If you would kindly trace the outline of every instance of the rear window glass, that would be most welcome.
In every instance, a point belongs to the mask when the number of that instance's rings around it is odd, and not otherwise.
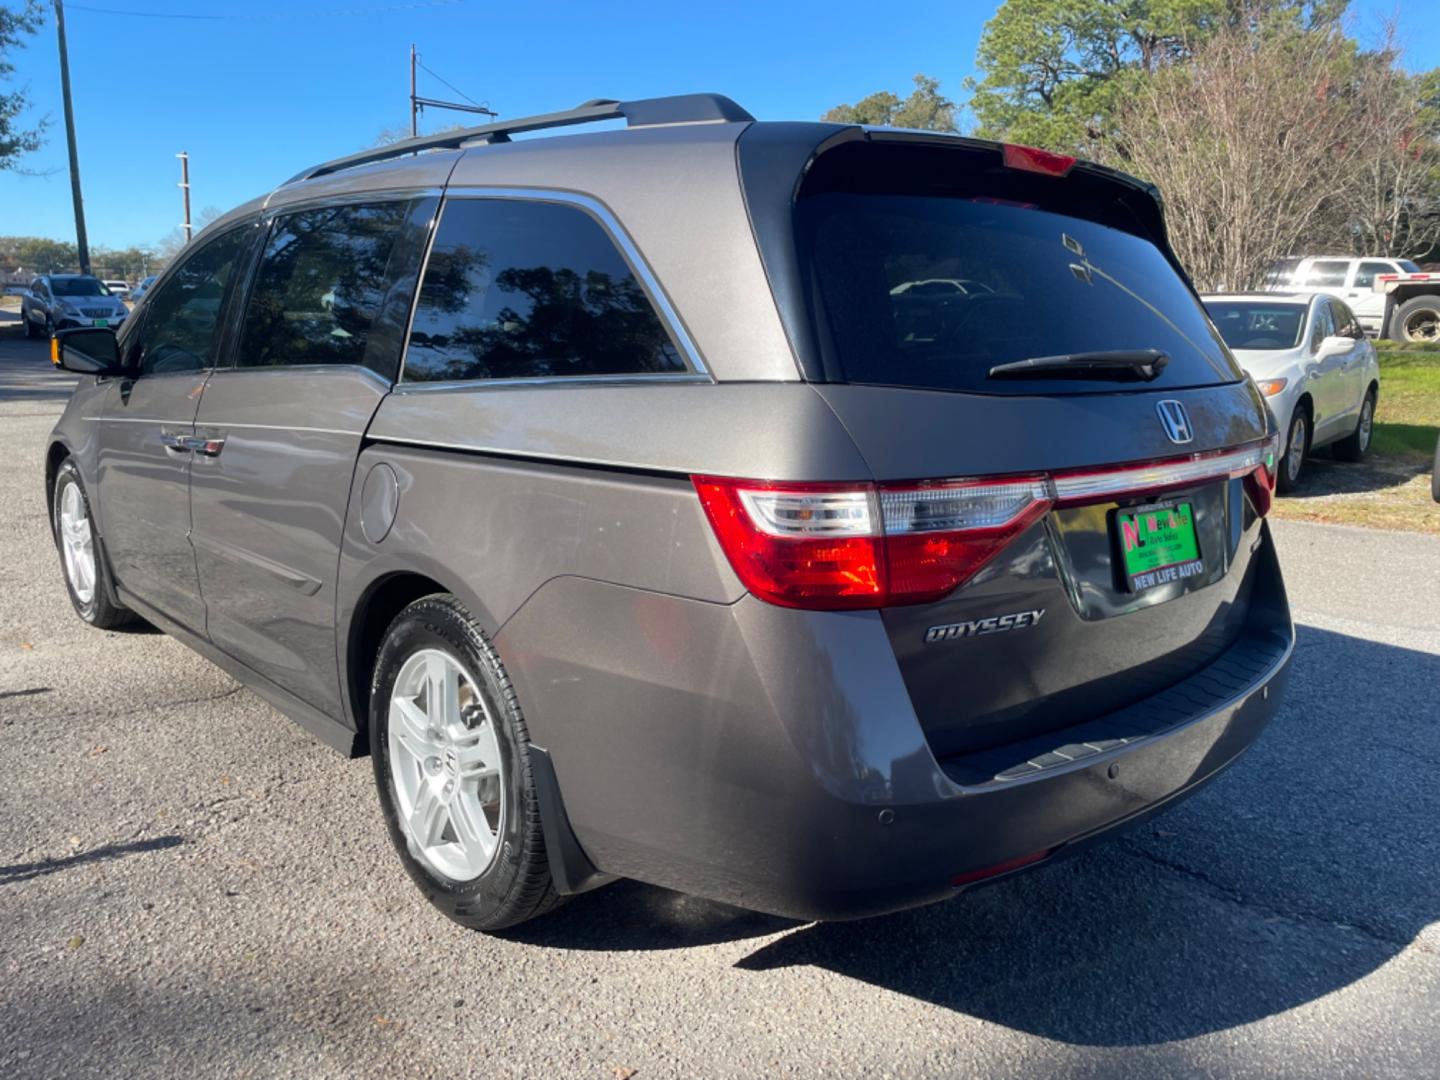
[[[1118,387],[1175,388],[1228,382],[1240,378],[1192,291],[1155,244],[1135,233],[1036,205],[983,195],[945,196],[825,191],[802,197],[796,208],[802,266],[811,277],[819,334],[832,376],[855,383],[1013,394],[1115,391]],[[1161,350],[1170,360],[1157,379],[1143,385],[1090,378],[1014,378],[989,375],[997,365],[1041,357],[1149,349]]]
[[[1233,349],[1266,350],[1281,350],[1295,348],[1300,342],[1306,308],[1304,304],[1282,304],[1257,302],[1211,301],[1206,303],[1206,307],[1215,325],[1227,345]]]

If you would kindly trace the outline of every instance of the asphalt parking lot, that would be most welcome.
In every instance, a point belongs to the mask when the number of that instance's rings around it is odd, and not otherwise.
[[[422,904],[387,845],[366,760],[344,762],[198,656],[156,632],[100,633],[71,612],[47,529],[40,470],[45,439],[68,393],[42,348],[0,335],[0,775],[0,1077],[158,1074],[597,1077],[1038,1075],[1256,1075],[1377,1077],[1435,1075],[1440,1038],[1440,538],[1284,522],[1276,526],[1300,635],[1287,705],[1259,745],[1206,791],[1116,843],[945,905],[862,923],[803,926],[623,882],[586,896],[502,940],[460,930]]]

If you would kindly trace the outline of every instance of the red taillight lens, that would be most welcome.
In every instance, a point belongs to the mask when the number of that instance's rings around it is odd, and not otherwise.
[[[1042,861],[1050,855],[1054,849],[1047,849],[980,869],[956,874],[951,877],[951,884],[956,887],[998,876]]]
[[[695,477],[694,482],[711,524],[735,572],[750,591],[769,602],[784,606],[826,609],[876,606],[881,594],[882,555],[874,529],[875,511],[872,491],[868,487],[813,484],[774,484],[718,478]]]
[[[758,597],[783,606],[830,609],[870,608],[926,602],[944,596],[970,577],[1012,537],[1045,512],[1049,504],[1043,478],[913,486],[782,484],[698,476],[693,480],[722,547],[741,581]]]
[[[1003,148],[1003,162],[1006,167],[1058,177],[1064,177],[1077,162],[1076,157],[1018,144],[1006,144]]]

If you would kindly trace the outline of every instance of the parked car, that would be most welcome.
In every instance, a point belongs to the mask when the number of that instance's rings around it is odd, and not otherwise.
[[[6,284],[0,290],[0,295],[22,297],[28,295],[29,291],[27,286],[19,284]]]
[[[45,479],[69,594],[81,619],[104,628],[138,614],[196,648],[342,752],[372,754],[379,800],[399,860],[432,904],[463,925],[496,930],[619,875],[798,919],[858,917],[926,903],[1064,856],[1193,792],[1244,752],[1279,706],[1294,638],[1267,521],[1279,437],[1261,396],[1223,347],[1168,246],[1154,189],[1116,172],[1041,151],[968,139],[819,123],[759,123],[727,98],[700,96],[587,104],[571,112],[409,140],[317,166],[215,222],[157,281],[132,326],[62,335],[58,362],[83,376],[49,443]],[[984,283],[926,339],[900,332],[894,286],[939,277]],[[623,117],[626,129],[512,142],[510,134]]]
[[[157,279],[159,275],[150,275],[143,278],[130,293],[128,299],[133,303],[137,303],[145,296],[149,289]]]
[[[1301,290],[1326,293],[1347,303],[1369,336],[1409,342],[1440,342],[1440,274],[1425,273],[1412,260],[1383,257],[1307,256],[1276,260],[1267,271],[1261,288],[1271,291]]]
[[[1261,293],[1204,296],[1205,306],[1217,328],[1243,369],[1252,376],[1286,434],[1276,486],[1283,493],[1294,490],[1310,452],[1329,445],[1340,459],[1356,463],[1368,452],[1380,386],[1378,356],[1353,313],[1343,302],[1319,293]]]
[[[30,283],[28,295],[22,298],[21,313],[27,336],[32,338],[53,336],[58,330],[81,327],[119,328],[124,322],[129,312],[122,301],[110,295],[101,280],[88,275],[55,274],[38,276]]]
[[[130,291],[130,287],[128,283],[122,280],[114,279],[106,279],[103,283],[110,294],[123,299],[127,297]]]

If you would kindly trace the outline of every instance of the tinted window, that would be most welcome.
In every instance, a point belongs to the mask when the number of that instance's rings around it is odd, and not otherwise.
[[[1296,271],[1302,260],[1298,258],[1288,258],[1274,261],[1267,271],[1263,280],[1263,285],[1267,288],[1273,289],[1280,286],[1287,286],[1291,284]]]
[[[1317,303],[1314,307],[1314,314],[1312,319],[1309,344],[1312,352],[1317,350],[1325,337],[1332,336],[1334,332],[1334,325],[1329,306],[1325,303]]]
[[[1397,273],[1396,268],[1390,263],[1370,261],[1361,261],[1358,266],[1354,283],[1354,287],[1362,289],[1368,289],[1372,287],[1376,275]]]
[[[246,306],[236,363],[243,368],[300,365],[364,365],[392,377],[399,353],[399,330],[411,299],[420,238],[433,210],[434,199],[312,208],[275,218]]]
[[[1359,338],[1363,335],[1363,331],[1354,315],[1346,305],[1337,299],[1332,298],[1327,302],[1330,308],[1333,328],[1332,333],[1343,336]]]
[[[252,234],[250,227],[241,227],[218,237],[192,253],[146,301],[146,316],[140,344],[140,365],[142,373],[198,370],[215,364],[219,346],[217,331],[226,291]]]
[[[988,377],[992,366],[1033,358],[1099,351],[1160,349],[1171,362],[1151,386],[1158,388],[1214,384],[1238,377],[1193,294],[1162,252],[1143,236],[1066,213],[988,197],[951,197],[829,191],[803,197],[796,210],[802,259],[819,299],[817,317],[831,377],[857,383],[1024,394],[1035,392],[1039,381]],[[1057,380],[1046,391],[1114,389],[1114,382]],[[964,288],[934,291],[917,286],[934,281],[962,282]]]
[[[1264,350],[1292,349],[1299,344],[1306,311],[1304,304],[1291,304],[1242,301],[1207,301],[1205,306],[1226,344],[1233,349]]]
[[[1342,260],[1322,260],[1312,263],[1305,276],[1304,284],[1311,286],[1325,286],[1329,287],[1340,286],[1344,284],[1349,265],[1348,261]]]
[[[495,379],[683,372],[686,367],[645,292],[618,249],[600,225],[581,209],[561,204],[498,199],[458,199],[446,204],[426,269],[406,354],[405,378],[416,380]]]
[[[64,297],[95,297],[109,295],[108,291],[99,280],[92,277],[60,277],[52,279],[54,295]]]

